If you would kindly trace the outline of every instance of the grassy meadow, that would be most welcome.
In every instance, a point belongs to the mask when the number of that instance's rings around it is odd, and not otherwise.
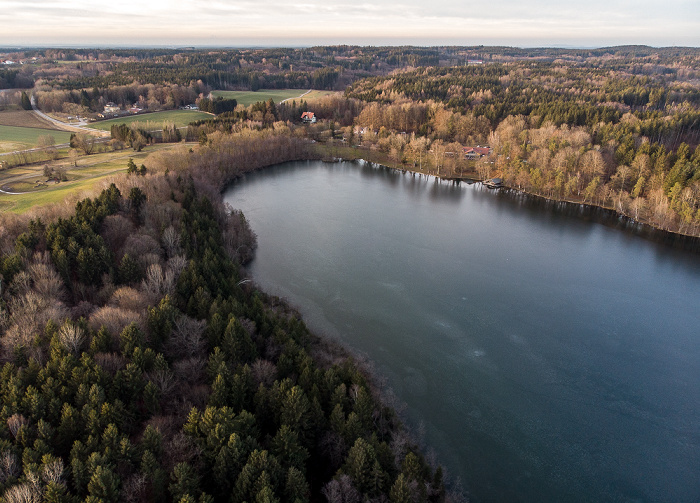
[[[24,127],[0,125],[0,152],[8,152],[36,147],[39,137],[49,135],[53,137],[56,144],[67,143],[71,137],[69,132],[31,127]]]
[[[165,111],[134,115],[127,116],[90,123],[88,127],[105,131],[110,131],[112,125],[126,124],[130,125],[137,122],[143,124],[147,130],[157,130],[162,128],[164,122],[173,123],[178,127],[186,126],[191,122],[212,118],[211,114],[205,112],[189,110],[170,110]]]
[[[56,126],[49,121],[41,117],[32,111],[24,110],[2,110],[0,113],[0,125],[7,126],[12,126],[28,128],[36,128],[57,130]]]
[[[67,159],[8,169],[0,171],[0,190],[20,193],[14,194],[0,193],[0,210],[21,213],[40,205],[59,202],[69,199],[77,199],[82,193],[92,190],[97,185],[109,177],[126,171],[129,158],[133,158],[137,165],[143,163],[146,156],[158,150],[174,148],[181,144],[159,144],[145,147],[141,152],[126,150],[83,156],[77,160],[77,166],[73,166]],[[43,170],[45,163],[55,169],[65,169],[68,180],[58,183],[48,182]]]
[[[235,98],[239,104],[246,106],[262,101],[268,101],[271,97],[276,104],[284,100],[298,99],[302,99],[308,102],[329,95],[337,93],[333,91],[321,91],[317,90],[299,89],[270,89],[264,90],[262,89],[257,91],[224,91],[218,90],[211,93],[213,97],[222,97],[230,99]]]

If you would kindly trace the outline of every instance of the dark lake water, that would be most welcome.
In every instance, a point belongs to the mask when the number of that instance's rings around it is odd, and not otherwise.
[[[288,163],[248,175],[225,192],[225,201],[243,210],[257,234],[259,246],[249,273],[267,292],[285,297],[301,311],[310,327],[368,355],[405,405],[408,420],[414,427],[422,422],[426,443],[434,448],[451,477],[459,478],[473,501],[645,501],[700,502],[700,254],[657,243],[596,221],[595,215],[575,206],[543,205],[542,200],[484,189],[479,185],[453,184],[360,163]]]

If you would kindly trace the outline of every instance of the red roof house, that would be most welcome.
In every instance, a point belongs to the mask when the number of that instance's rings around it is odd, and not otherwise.
[[[303,112],[301,116],[301,120],[304,122],[310,123],[314,123],[316,122],[316,118],[314,113],[312,112]]]

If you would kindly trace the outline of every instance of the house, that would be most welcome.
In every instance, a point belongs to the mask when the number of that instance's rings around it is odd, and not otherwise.
[[[104,113],[117,113],[121,110],[119,106],[112,102],[108,102],[104,107]]]
[[[495,189],[504,187],[503,186],[503,182],[501,178],[491,178],[493,179],[483,181],[485,182],[482,183],[488,188]]]
[[[315,123],[317,120],[314,113],[312,112],[303,112],[301,116],[301,120],[306,123]]]
[[[487,146],[481,147],[480,145],[476,147],[464,147],[463,152],[466,159],[473,160],[477,159],[481,157],[487,156],[491,154],[492,150],[491,148]]]

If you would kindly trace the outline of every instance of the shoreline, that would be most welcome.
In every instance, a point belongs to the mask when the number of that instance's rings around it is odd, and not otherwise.
[[[634,234],[650,239],[656,242],[661,242],[692,251],[700,254],[700,236],[682,233],[658,227],[644,220],[637,220],[632,217],[620,212],[614,208],[595,204],[581,200],[564,199],[554,198],[530,192],[510,186],[504,185],[502,187],[489,189],[497,191],[502,191],[535,198],[549,204],[564,204],[580,208],[582,207],[591,212],[604,212],[624,222],[624,228]],[[323,157],[321,161],[330,163],[339,162],[353,162],[360,160],[373,165],[406,173],[407,172],[433,178],[437,180],[459,184],[463,182],[468,184],[483,183],[491,178],[483,180],[477,177],[446,177],[414,170],[409,167],[394,167],[378,162],[368,160],[363,157],[351,158],[337,157],[327,158]],[[672,243],[666,242],[670,239]]]

